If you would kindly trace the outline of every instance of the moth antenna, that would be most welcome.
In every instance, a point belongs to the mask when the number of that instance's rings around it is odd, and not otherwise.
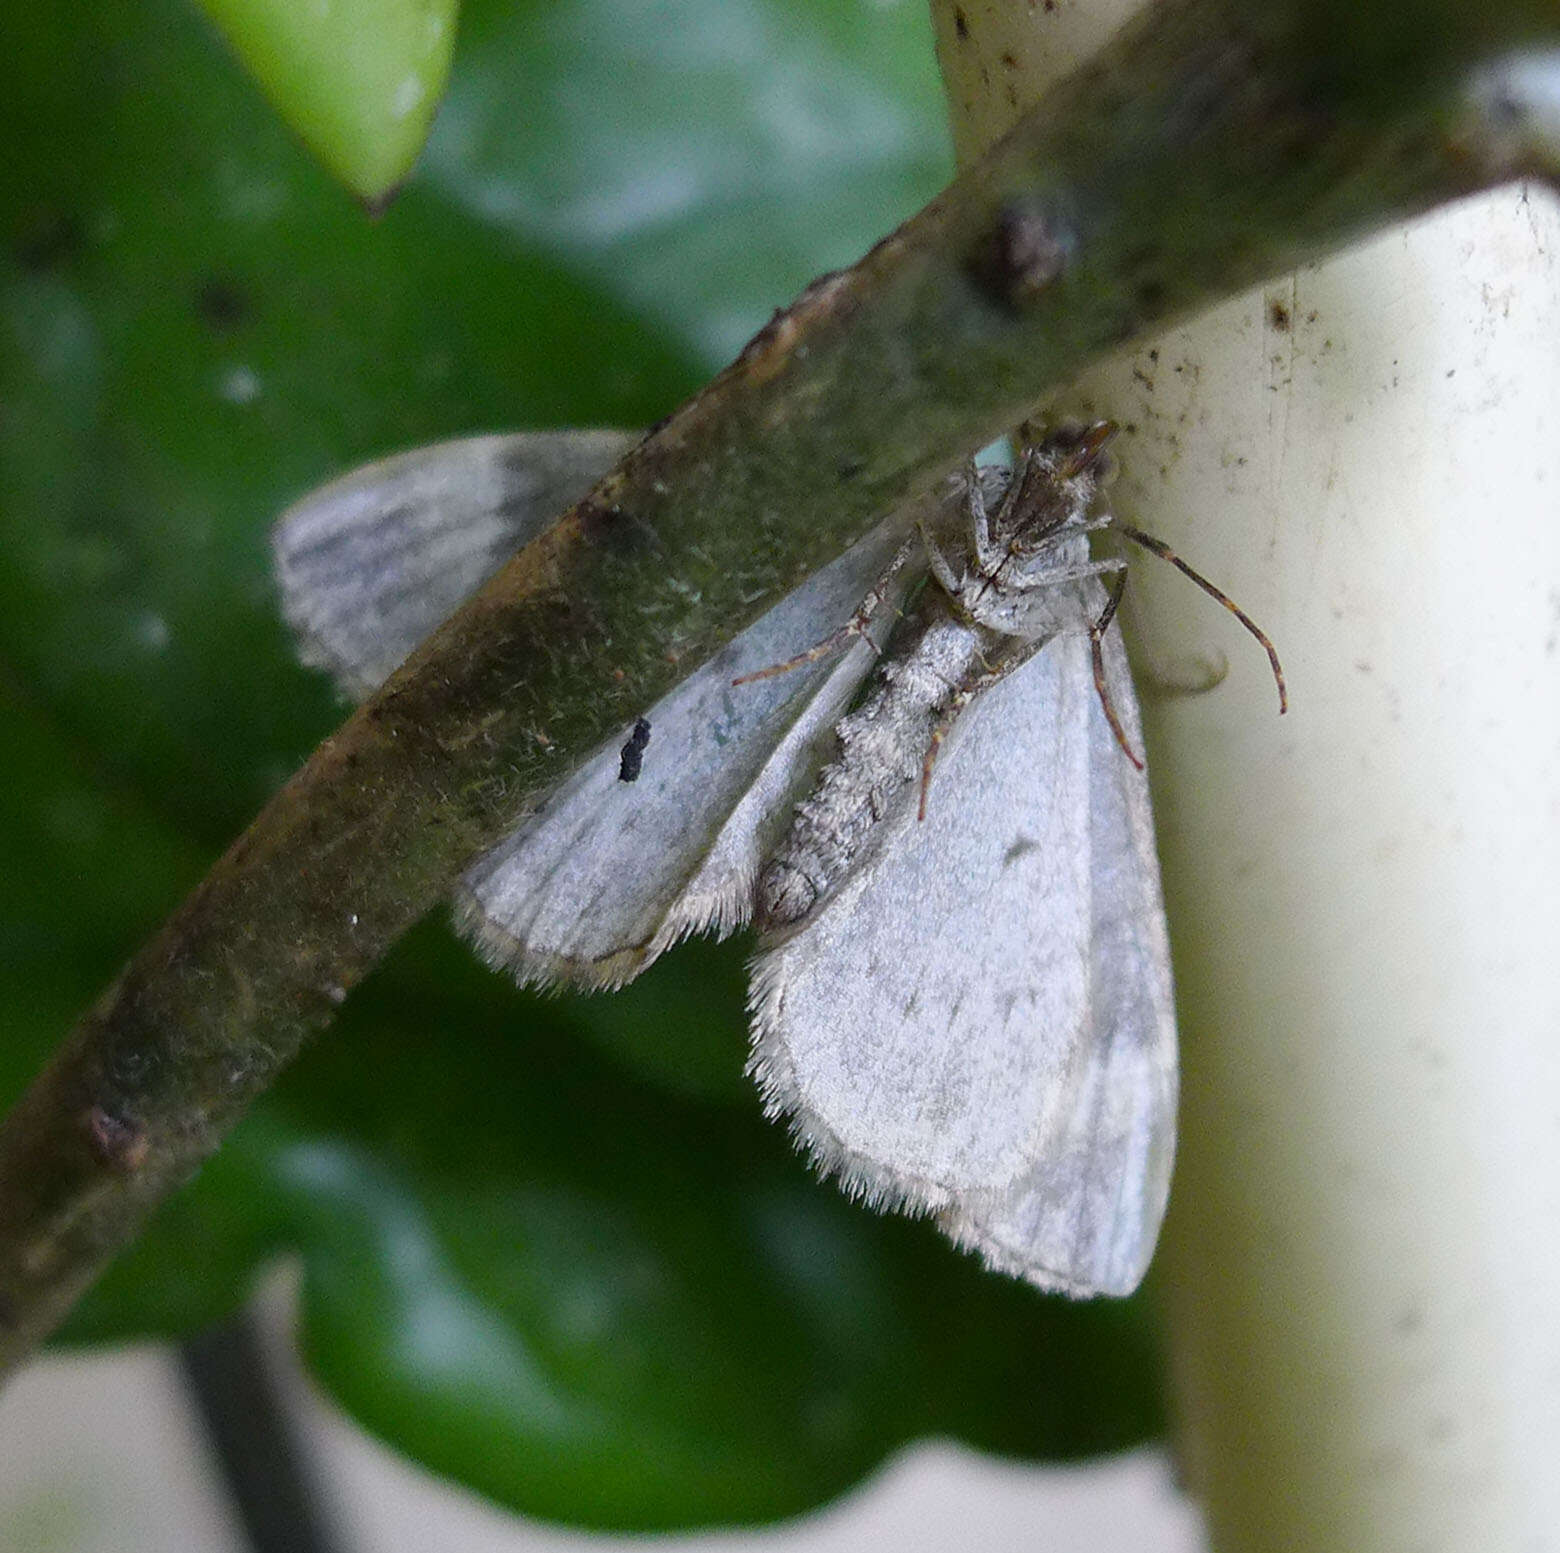
[[[1127,582],[1127,572],[1122,570],[1102,612],[1090,629],[1091,652],[1094,683],[1104,714],[1118,744],[1127,758],[1138,771],[1145,770],[1145,763],[1132,749],[1110,698],[1106,681],[1103,654],[1103,639],[1120,606]]]
[[[1264,631],[1228,596],[1186,562],[1161,540],[1129,525],[1117,522],[1113,527],[1128,539],[1172,565],[1208,595],[1232,614],[1263,648],[1268,658],[1278,691],[1280,716],[1287,711],[1287,690],[1283,668],[1273,643]]]

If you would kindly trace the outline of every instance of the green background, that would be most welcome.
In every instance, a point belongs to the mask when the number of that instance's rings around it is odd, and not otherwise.
[[[0,218],[0,1097],[9,1100],[118,965],[341,714],[326,683],[294,666],[267,572],[267,526],[289,499],[359,460],[426,440],[505,427],[647,423],[668,412],[817,272],[850,261],[936,190],[949,168],[928,25],[917,5],[754,0],[484,0],[463,9],[450,89],[417,172],[384,214],[372,215],[311,159],[198,12],[174,0],[24,1],[7,12]],[[596,1526],[663,1527],[783,1516],[842,1490],[902,1441],[936,1432],[1023,1457],[1064,1458],[1134,1444],[1160,1427],[1153,1336],[1141,1302],[1072,1306],[984,1274],[924,1225],[873,1216],[812,1179],[744,1081],[743,944],[678,949],[627,993],[590,999],[523,996],[476,964],[439,920],[421,928],[72,1318],[72,1341],[187,1332],[232,1310],[276,1257],[302,1259],[304,1348],[314,1374],[364,1425],[419,1459],[524,1511]]]

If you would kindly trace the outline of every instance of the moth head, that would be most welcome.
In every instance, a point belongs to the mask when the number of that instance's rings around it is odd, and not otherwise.
[[[1024,444],[1004,500],[997,506],[992,520],[993,538],[1006,544],[1014,555],[1035,554],[1063,535],[1087,527],[1092,505],[1102,485],[1114,471],[1106,448],[1118,431],[1114,423],[1102,421],[1092,423],[1064,422],[1039,436],[1031,425],[1024,428]]]

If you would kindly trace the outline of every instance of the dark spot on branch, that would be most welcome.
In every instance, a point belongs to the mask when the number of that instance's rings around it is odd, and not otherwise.
[[[841,461],[837,467],[838,477],[841,483],[846,483],[857,478],[866,469],[866,460],[859,457],[850,457]]]
[[[961,8],[956,8],[954,12],[954,21],[956,37],[961,41],[966,41],[969,36],[969,27],[966,15]]]
[[[660,540],[652,523],[616,505],[609,505],[587,498],[577,509],[581,537],[590,545],[623,556],[637,555],[647,550],[661,548]]]
[[[1268,319],[1272,328],[1279,332],[1288,332],[1292,325],[1291,315],[1287,307],[1280,301],[1274,300],[1269,303],[1268,312]]]
[[[149,1150],[149,1140],[144,1130],[129,1119],[111,1113],[98,1105],[92,1105],[87,1114],[87,1131],[95,1152],[104,1165],[124,1174],[133,1174],[144,1164]]]
[[[1012,201],[1000,210],[990,230],[971,255],[967,269],[978,286],[989,295],[1015,310],[1030,305],[1063,273],[1068,255],[1067,235],[1031,202]]]
[[[212,277],[203,282],[196,292],[195,301],[196,310],[207,326],[216,332],[228,332],[250,321],[253,311],[249,296],[234,280],[218,277]]]

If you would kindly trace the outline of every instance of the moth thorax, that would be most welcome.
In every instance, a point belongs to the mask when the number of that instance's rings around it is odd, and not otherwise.
[[[818,901],[819,888],[801,868],[782,858],[775,858],[765,865],[759,876],[756,892],[756,923],[761,928],[789,926],[803,919]]]

